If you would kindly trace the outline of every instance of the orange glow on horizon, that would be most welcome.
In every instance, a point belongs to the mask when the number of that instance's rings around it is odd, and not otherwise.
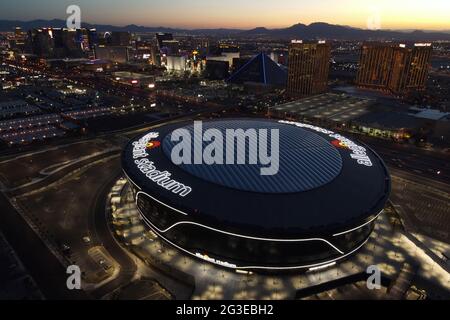
[[[77,2],[81,9],[83,22],[98,24],[127,25],[132,24],[155,27],[159,26],[190,29],[203,28],[230,28],[251,29],[256,27],[277,28],[285,28],[297,23],[309,24],[315,22],[324,22],[332,24],[345,25],[361,28],[380,29],[407,29],[450,30],[450,0],[295,0],[286,0],[279,2],[271,0],[232,0],[222,1],[200,0],[130,0],[126,1],[98,0],[94,1],[78,0]],[[66,10],[66,1],[42,0],[42,4],[38,6],[30,0],[15,0],[14,4],[10,3],[5,9],[0,10],[0,19],[17,20],[24,20],[66,18],[63,14]]]
[[[249,29],[257,27],[278,28],[285,28],[297,23],[309,24],[315,22],[324,22],[361,28],[369,28],[368,21],[372,16],[379,17],[379,24],[376,28],[387,29],[415,29],[450,30],[450,0],[444,0],[353,0],[317,0],[313,3],[306,3],[296,0],[286,0],[281,3],[275,3],[271,0],[245,0],[241,1],[229,0],[229,4],[210,3],[201,5],[194,5],[198,2],[192,2],[188,4],[181,3],[168,8],[134,10],[131,7],[132,18],[122,15],[117,19],[120,24],[127,24],[131,21],[136,24],[159,26],[159,25],[186,28],[234,28]],[[182,16],[179,12],[183,12]]]

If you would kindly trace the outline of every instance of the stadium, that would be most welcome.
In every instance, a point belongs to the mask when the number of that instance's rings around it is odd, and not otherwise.
[[[196,138],[195,125],[191,122],[165,125],[133,139],[125,148],[122,157],[122,164],[125,175],[131,186],[137,207],[144,222],[159,237],[172,246],[185,253],[223,267],[249,271],[291,270],[320,268],[337,262],[353,254],[366,243],[389,196],[391,184],[388,171],[379,156],[369,148],[329,130],[308,124],[280,120],[239,119],[211,120],[202,123],[201,134],[213,128],[216,133],[225,133],[232,129],[249,133],[241,140],[236,138],[231,147],[244,148],[246,161],[251,158],[251,138],[257,130],[267,130],[269,141],[274,135],[273,130],[278,131],[278,147],[277,172],[271,175],[261,175],[261,169],[269,165],[263,161],[229,164],[207,164],[203,162],[181,163],[175,164],[171,155],[177,145],[174,135],[180,128],[193,135],[192,159],[195,155],[194,145],[206,148],[209,142]],[[222,157],[230,150],[230,145],[225,145]],[[268,154],[276,151],[271,144]]]

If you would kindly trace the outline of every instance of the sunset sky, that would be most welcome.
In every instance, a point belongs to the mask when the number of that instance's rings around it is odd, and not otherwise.
[[[66,7],[71,4],[79,5],[82,11],[82,21],[91,23],[120,25],[133,24],[148,26],[159,26],[193,28],[225,27],[230,28],[251,28],[262,26],[272,28],[289,26],[299,22],[307,24],[318,21],[364,28],[401,29],[421,29],[450,30],[450,0],[287,0],[278,1],[272,0],[228,0],[224,1],[206,0],[83,0],[79,1],[69,0],[0,0],[0,19],[19,20],[66,18]]]

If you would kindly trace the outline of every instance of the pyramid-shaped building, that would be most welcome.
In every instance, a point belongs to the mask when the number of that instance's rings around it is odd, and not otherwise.
[[[287,81],[287,70],[277,64],[264,53],[260,53],[251,59],[228,78],[227,82],[236,84],[251,83],[258,83],[270,86],[285,86]]]

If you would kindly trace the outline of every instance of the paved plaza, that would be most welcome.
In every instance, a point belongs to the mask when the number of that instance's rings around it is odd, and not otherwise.
[[[130,190],[125,180],[121,179],[117,182],[112,191],[110,208],[117,236],[132,252],[136,253],[143,260],[163,271],[166,268],[177,269],[188,277],[195,279],[195,288],[192,299],[294,299],[298,290],[304,289],[365,272],[368,266],[377,265],[380,269],[383,276],[390,280],[395,286],[399,279],[403,280],[401,272],[407,266],[412,266],[413,274],[410,276],[405,290],[416,282],[428,288],[438,288],[439,295],[446,294],[450,297],[450,274],[445,270],[409,239],[392,207],[388,206],[378,219],[375,229],[367,243],[352,257],[328,268],[302,273],[292,273],[281,275],[245,274],[219,267],[182,253],[159,239],[152,231],[148,230],[141,220]],[[382,286],[381,293],[371,295],[372,297],[388,299],[401,298],[398,294],[394,295],[393,291]],[[339,299],[335,294],[332,298]]]

